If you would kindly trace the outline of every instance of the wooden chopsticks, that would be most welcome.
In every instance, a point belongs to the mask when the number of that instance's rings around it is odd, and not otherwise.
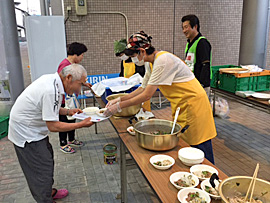
[[[257,176],[259,168],[259,164],[258,162],[255,170],[251,181],[247,192],[244,200],[245,201],[247,200],[251,187],[252,187],[250,198],[249,202],[252,202],[252,199],[255,186]]]

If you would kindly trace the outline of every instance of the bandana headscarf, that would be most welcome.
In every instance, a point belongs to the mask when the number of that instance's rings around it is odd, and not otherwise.
[[[144,31],[141,31],[137,32],[131,35],[128,41],[127,47],[125,48],[130,49],[136,50],[140,48],[148,49],[151,45],[151,41],[152,37],[147,35]]]

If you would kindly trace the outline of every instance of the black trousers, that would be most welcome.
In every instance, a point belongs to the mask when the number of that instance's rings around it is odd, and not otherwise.
[[[193,147],[197,148],[201,150],[205,153],[205,158],[209,160],[212,164],[215,164],[214,159],[212,144],[211,138],[210,140],[209,140],[198,145],[191,145],[191,147]]]
[[[26,142],[24,148],[14,145],[15,149],[20,165],[25,176],[30,190],[33,197],[38,203],[52,203],[53,201],[51,193],[52,193],[52,186],[54,181],[53,179],[54,171],[54,167],[53,150],[48,137],[47,137],[42,140],[29,143]]]
[[[75,138],[75,130],[71,130],[73,131],[61,132],[59,132],[59,136],[60,146],[64,146],[67,145],[67,138],[68,136],[68,141],[73,141]],[[69,120],[68,121],[67,116],[63,115],[59,115],[59,121],[67,123],[75,123],[75,120]],[[64,107],[65,105],[66,104],[62,104],[61,107]]]

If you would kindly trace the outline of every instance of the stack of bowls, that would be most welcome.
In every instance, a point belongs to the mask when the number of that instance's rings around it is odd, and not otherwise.
[[[188,166],[191,166],[202,163],[204,160],[204,152],[201,150],[196,148],[190,147],[186,147],[181,149],[178,151],[178,156],[182,163]]]

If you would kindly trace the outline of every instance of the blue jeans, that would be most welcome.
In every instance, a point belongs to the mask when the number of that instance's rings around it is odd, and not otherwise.
[[[214,158],[212,144],[211,139],[198,145],[191,145],[191,147],[193,147],[197,148],[201,150],[205,153],[205,158],[209,160],[213,165],[214,163]]]

